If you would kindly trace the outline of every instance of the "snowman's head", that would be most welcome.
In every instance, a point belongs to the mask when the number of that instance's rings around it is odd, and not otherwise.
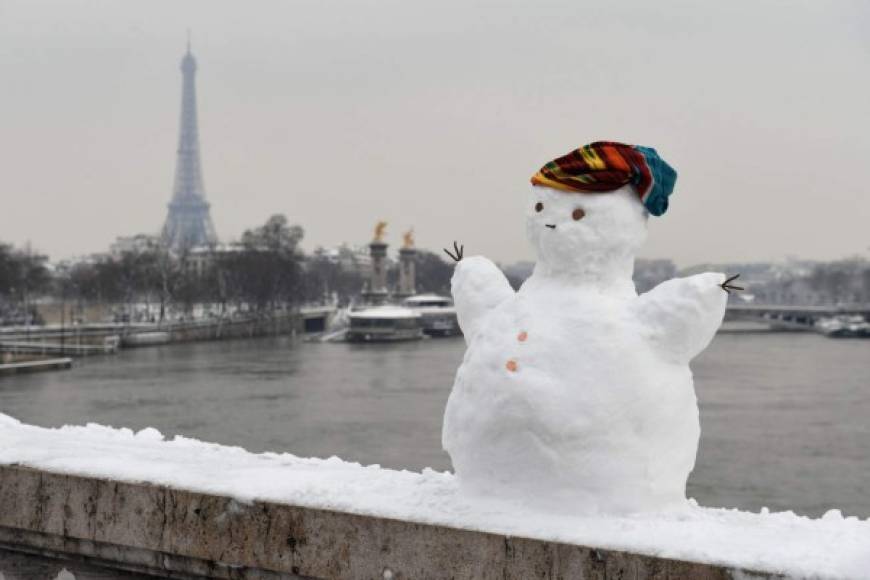
[[[609,263],[624,261],[633,258],[646,239],[648,213],[632,186],[627,185],[614,191],[598,193],[580,193],[560,191],[546,187],[532,187],[527,209],[526,229],[528,238],[536,249],[539,261],[544,263],[550,271],[573,272],[587,272],[607,267]]]

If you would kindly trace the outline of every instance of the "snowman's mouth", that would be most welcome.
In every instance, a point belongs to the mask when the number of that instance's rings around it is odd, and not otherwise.
[[[556,229],[556,225],[552,224],[545,224],[545,227],[552,229]]]

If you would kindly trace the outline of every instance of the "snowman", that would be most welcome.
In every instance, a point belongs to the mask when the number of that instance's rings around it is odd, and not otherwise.
[[[677,173],[650,148],[596,141],[547,164],[533,178],[526,218],[526,233],[539,258],[531,276],[516,293],[496,265],[482,256],[465,257],[458,243],[448,253],[457,262],[452,281],[452,294],[467,347],[445,410],[442,443],[451,458],[462,492],[482,497],[494,497],[569,513],[615,513],[667,509],[686,504],[685,484],[694,465],[700,433],[699,414],[689,362],[710,343],[723,318],[729,291],[741,289],[720,273],[707,273],[668,281],[639,296],[632,281],[634,258],[646,239],[648,216],[664,214]]]

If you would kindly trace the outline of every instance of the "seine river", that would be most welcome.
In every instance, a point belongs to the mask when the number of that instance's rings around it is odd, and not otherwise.
[[[242,446],[253,451],[285,451],[304,456],[338,456],[350,461],[416,470],[423,468],[450,469],[449,457],[440,448],[441,415],[465,346],[461,337],[391,345],[315,344],[285,337],[176,345],[124,351],[116,355],[79,360],[73,370],[0,378],[0,410],[25,422],[47,426],[93,422],[136,429],[153,426],[167,435],[182,434],[204,440]],[[870,516],[870,341],[828,339],[814,334],[722,333],[693,364],[701,412],[702,436],[697,465],[690,479],[688,493],[703,505],[793,511],[816,516],[835,506],[848,515]]]

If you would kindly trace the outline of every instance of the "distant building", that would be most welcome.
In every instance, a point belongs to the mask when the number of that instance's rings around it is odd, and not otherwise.
[[[350,246],[347,244],[342,244],[332,248],[317,248],[314,252],[314,256],[324,258],[335,264],[338,264],[344,271],[356,273],[361,276],[368,277],[372,269],[370,251],[368,245],[358,245]]]
[[[191,270],[196,272],[197,276],[202,276],[216,261],[221,255],[229,254],[239,250],[231,246],[213,245],[211,246],[198,246],[191,249],[184,255],[185,259],[185,266]]]
[[[112,258],[119,258],[126,253],[141,253],[158,248],[161,242],[160,237],[146,234],[139,234],[132,236],[120,236],[110,245],[109,252]]]
[[[183,81],[181,117],[173,197],[168,207],[168,213],[162,232],[162,239],[166,247],[176,251],[195,247],[215,245],[218,241],[209,210],[209,204],[206,200],[201,167],[196,100],[195,75],[197,67],[188,42],[187,52],[181,62]]]

